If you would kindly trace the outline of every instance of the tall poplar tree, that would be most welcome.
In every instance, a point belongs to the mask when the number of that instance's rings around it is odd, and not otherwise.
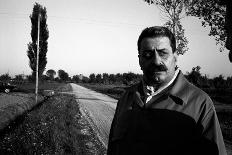
[[[39,57],[38,74],[40,78],[45,69],[47,63],[47,59],[46,55],[47,53],[48,43],[47,41],[49,36],[49,32],[47,26],[47,13],[46,8],[37,3],[34,4],[34,5],[32,14],[30,15],[31,25],[31,37],[32,41],[28,43],[28,46],[27,55],[29,59],[29,65],[32,70],[32,75],[33,79],[35,79],[36,71],[37,53],[38,31],[38,23],[39,13],[40,15],[40,28],[39,47]]]

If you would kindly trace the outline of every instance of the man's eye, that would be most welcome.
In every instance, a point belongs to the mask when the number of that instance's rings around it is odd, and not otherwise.
[[[159,55],[163,57],[168,55],[166,52],[162,51],[161,52],[160,50]]]
[[[143,52],[142,56],[145,58],[151,58],[153,56],[153,52],[150,52],[146,51],[148,52]]]
[[[160,52],[159,55],[161,56],[165,56],[167,54],[163,52]]]
[[[145,55],[143,56],[147,57],[150,57],[152,55],[151,52],[147,52],[143,54]]]

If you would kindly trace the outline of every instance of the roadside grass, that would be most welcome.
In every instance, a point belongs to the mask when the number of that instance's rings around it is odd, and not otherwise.
[[[81,85],[87,88],[107,95],[116,99],[119,99],[127,87],[123,85],[114,85],[96,84],[86,84],[83,83],[79,85]],[[225,112],[225,111],[222,110],[221,112],[217,112],[218,117],[221,128],[223,135],[224,139],[232,143],[232,112],[230,111]],[[221,91],[211,90],[207,90],[210,96],[212,95],[214,99],[215,98],[223,98],[219,96],[223,94],[218,92],[220,92]],[[230,104],[228,103],[232,104],[230,101],[232,99],[231,96],[230,96],[228,101],[225,103]],[[228,93],[226,94],[224,94],[224,96],[227,95],[228,97]],[[224,98],[224,100],[226,99],[228,98]]]
[[[0,150],[1,154],[15,154],[19,155],[30,154],[68,154],[72,155],[77,154],[105,154],[106,151],[96,137],[84,117],[82,117],[79,110],[79,106],[76,102],[74,96],[62,94],[56,94],[46,100],[31,111],[23,116],[17,120],[19,122],[14,122],[4,131],[6,132],[1,132],[0,139]]]

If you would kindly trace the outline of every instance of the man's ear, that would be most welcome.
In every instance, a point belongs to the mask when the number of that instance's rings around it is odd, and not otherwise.
[[[174,61],[177,62],[177,58],[178,58],[177,52],[174,52]]]
[[[142,56],[138,54],[139,64],[141,71],[142,69],[141,57]]]

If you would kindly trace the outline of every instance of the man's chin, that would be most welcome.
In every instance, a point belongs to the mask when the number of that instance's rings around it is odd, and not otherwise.
[[[159,72],[160,73],[153,74],[153,75],[146,78],[146,82],[149,84],[153,85],[154,84],[162,84],[164,80],[162,79],[164,79],[163,74]]]
[[[154,77],[158,77],[164,75],[165,72],[163,71],[156,71],[158,72],[154,72],[153,75]]]
[[[163,78],[161,74],[158,74],[157,76],[157,74],[154,76],[152,78],[153,83],[157,84],[161,84],[163,82]]]
[[[158,72],[154,72],[152,75],[153,78],[157,78],[161,79],[164,78],[165,74],[164,76],[165,72],[164,71],[160,71]]]

